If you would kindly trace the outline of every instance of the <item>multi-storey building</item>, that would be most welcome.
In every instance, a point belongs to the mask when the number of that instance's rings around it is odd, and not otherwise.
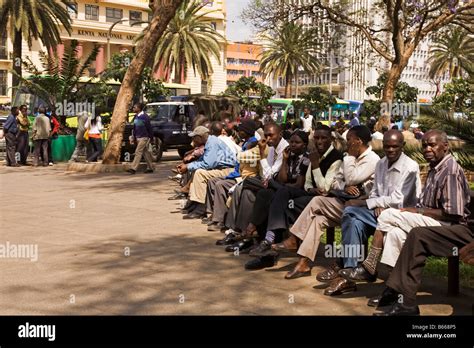
[[[234,83],[241,77],[243,76],[247,77],[254,76],[258,82],[263,82],[262,74],[260,72],[260,62],[262,50],[263,50],[262,45],[254,44],[250,42],[229,42],[227,45],[226,57],[227,67],[227,84],[228,86]]]
[[[83,58],[87,57],[95,45],[99,45],[99,52],[88,73],[91,76],[102,72],[106,67],[110,57],[114,54],[124,51],[131,51],[136,44],[135,39],[146,26],[146,22],[150,21],[149,0],[76,0],[75,7],[68,10],[72,19],[72,31],[70,35],[62,28],[61,37],[63,43],[57,46],[58,55],[62,56],[65,49],[73,38],[79,41],[78,56]],[[225,42],[221,42],[220,63],[215,59],[211,59],[214,73],[210,81],[203,81],[199,75],[195,76],[193,70],[189,68],[185,82],[191,89],[192,94],[202,92],[216,94],[225,90],[226,86],[225,55]],[[0,40],[0,104],[11,101],[12,94],[11,89],[12,79],[10,71],[12,67],[13,45],[10,33],[4,33]],[[202,0],[205,5],[201,11],[208,12],[205,17],[216,29],[225,38],[225,23],[226,17],[225,0]],[[22,50],[23,58],[29,57],[40,68],[39,51],[46,51],[40,42],[34,41],[30,50],[25,40],[23,40]],[[112,27],[110,38],[108,34],[111,27]]]

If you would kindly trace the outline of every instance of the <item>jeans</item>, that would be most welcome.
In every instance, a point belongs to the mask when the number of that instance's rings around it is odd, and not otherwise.
[[[362,246],[366,243],[368,239],[375,231],[377,224],[377,220],[374,211],[365,207],[360,207],[350,206],[345,208],[342,217],[342,221],[341,225],[342,229],[342,243],[345,258],[343,258],[344,268],[353,268],[357,266],[358,260],[362,261],[364,255]]]

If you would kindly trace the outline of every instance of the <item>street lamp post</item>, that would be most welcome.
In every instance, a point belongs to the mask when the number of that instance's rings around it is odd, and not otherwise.
[[[127,18],[123,18],[117,21],[112,24],[108,31],[107,40],[107,62],[110,62],[110,41],[112,30],[114,27],[116,25],[120,23],[126,21],[127,21],[131,20]],[[130,25],[132,26],[146,23],[150,23],[147,21],[132,21],[134,22]]]
[[[112,31],[115,26],[116,25],[122,22],[130,20],[127,18],[123,18],[119,20],[118,20],[111,25],[108,31],[107,38],[107,63],[110,62],[110,40]]]

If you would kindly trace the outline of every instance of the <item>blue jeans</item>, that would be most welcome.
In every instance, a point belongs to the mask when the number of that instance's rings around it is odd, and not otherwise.
[[[341,225],[342,229],[342,243],[345,256],[346,256],[347,250],[362,250],[362,246],[366,243],[369,238],[375,231],[377,224],[377,220],[375,216],[374,210],[369,209],[366,207],[360,207],[350,206],[345,208],[342,217],[342,221]],[[354,255],[351,253],[350,257],[345,257],[343,258],[344,268],[353,268],[357,266],[359,257],[363,259],[363,253],[360,255]]]

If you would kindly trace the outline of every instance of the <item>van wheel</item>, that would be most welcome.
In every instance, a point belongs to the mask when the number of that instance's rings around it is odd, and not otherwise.
[[[182,159],[183,159],[185,155],[188,150],[184,149],[178,149],[178,153],[181,158]]]
[[[154,162],[158,162],[161,160],[163,153],[163,144],[161,139],[157,137],[156,136],[151,144],[152,156]]]

